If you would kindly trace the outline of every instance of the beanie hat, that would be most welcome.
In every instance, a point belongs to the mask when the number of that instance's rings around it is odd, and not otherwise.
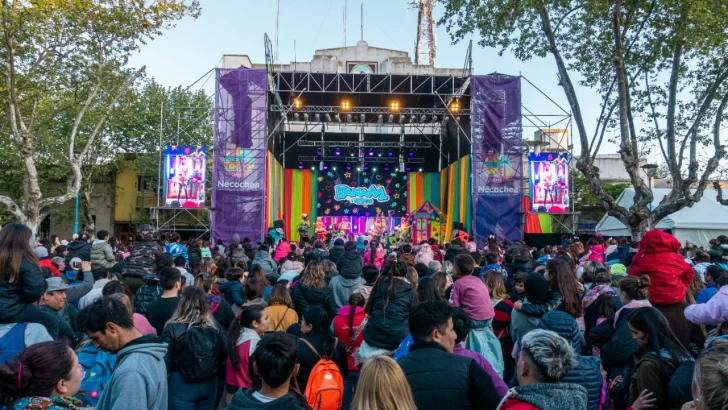
[[[545,277],[539,273],[531,273],[525,278],[524,285],[527,302],[538,304],[543,304],[547,303],[550,297],[549,284]]]
[[[49,257],[47,248],[43,246],[39,246],[35,248],[34,251],[38,257],[39,258],[41,259]]]

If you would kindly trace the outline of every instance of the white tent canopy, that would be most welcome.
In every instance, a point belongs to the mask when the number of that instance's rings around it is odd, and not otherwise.
[[[728,206],[724,206],[716,201],[716,190],[706,189],[701,200],[690,208],[684,208],[662,219],[657,225],[656,229],[669,230],[682,243],[689,241],[699,246],[708,246],[709,240],[721,235],[728,235]],[[595,231],[605,236],[631,236],[629,229],[616,218],[605,214],[597,225]],[[626,188],[617,200],[618,204],[628,209],[634,204],[634,188]],[[664,197],[670,193],[671,189],[667,188],[654,188],[653,193],[654,199],[652,203],[653,208],[657,206]]]

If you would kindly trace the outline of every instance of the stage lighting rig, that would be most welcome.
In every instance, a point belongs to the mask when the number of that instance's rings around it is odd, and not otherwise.
[[[293,115],[294,121],[300,121],[300,114],[298,113],[294,113],[294,117]]]
[[[335,114],[334,118],[337,123],[340,123],[341,122],[341,118],[339,114],[337,114],[339,113]]]
[[[383,124],[383,115],[381,114],[379,114],[377,118],[377,123],[379,124]]]
[[[316,113],[314,117],[315,118],[315,122],[321,122],[321,119],[320,114]]]
[[[347,114],[346,118],[346,122],[348,123],[352,123],[353,121],[353,119],[352,114]]]
[[[401,113],[399,123],[402,124],[404,124],[406,120],[406,115],[402,114]]]
[[[325,115],[326,121],[328,122],[332,122],[332,119],[329,113],[328,113],[326,114]]]
[[[460,103],[459,99],[454,99],[451,103],[449,108],[451,113],[456,114],[459,112],[460,108]]]
[[[393,123],[394,121],[394,115],[390,114],[388,117],[388,123]]]
[[[390,105],[391,111],[394,112],[399,112],[400,108],[400,104],[399,101],[392,101]]]
[[[303,116],[305,122],[308,122],[309,120],[309,115],[308,113],[304,113]]]
[[[417,118],[416,117],[415,115],[411,115],[410,118],[410,123],[415,123]]]
[[[349,111],[351,108],[350,102],[347,100],[343,100],[341,104],[341,109],[344,111]]]
[[[303,105],[301,100],[299,99],[295,99],[294,102],[294,108],[295,110],[299,110],[301,109]]]
[[[360,114],[360,121],[362,124],[366,122],[366,118],[365,114]]]

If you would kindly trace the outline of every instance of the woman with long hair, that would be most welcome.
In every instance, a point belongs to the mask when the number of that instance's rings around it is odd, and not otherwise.
[[[268,301],[272,290],[271,284],[267,278],[265,272],[260,265],[253,264],[250,269],[248,276],[250,278],[256,278],[258,281],[259,291],[263,298],[266,302]]]
[[[226,366],[226,388],[228,401],[236,391],[242,388],[252,388],[253,384],[249,371],[249,359],[265,332],[269,331],[270,323],[269,317],[263,305],[255,305],[244,309],[240,317],[234,321],[227,333],[226,346],[229,355]]]
[[[281,284],[278,284],[273,287],[266,312],[269,316],[271,324],[270,331],[280,331],[284,332],[292,325],[298,323],[299,319],[298,315],[295,310],[292,299],[286,286]]]
[[[417,287],[418,298],[418,302],[431,301],[446,301],[443,292],[445,292],[440,290],[440,286],[434,276],[423,278],[419,283]],[[444,285],[444,278],[443,283]]]
[[[193,286],[187,286],[181,293],[177,308],[165,326],[162,335],[163,341],[169,345],[165,358],[168,374],[169,408],[213,408],[215,404],[218,378],[217,370],[225,359],[225,332],[217,325],[210,313],[204,290]]]
[[[512,318],[512,312],[514,304],[509,298],[506,291],[505,282],[502,274],[494,271],[486,271],[483,280],[488,289],[495,312],[493,320],[493,331],[500,343],[501,347],[504,364],[503,380],[511,381],[515,367],[515,361],[512,356],[512,352],[514,344],[510,334],[510,329]]]
[[[325,279],[325,266],[323,261],[311,261],[306,267],[300,276],[300,280],[297,285],[291,290],[291,294],[296,312],[300,319],[308,306],[320,306],[324,309],[331,319],[336,315],[337,309],[331,288],[327,286]]]
[[[504,261],[504,253],[500,246],[497,243],[496,237],[494,235],[490,235],[488,239],[487,250],[488,248],[488,253],[493,253],[498,255],[497,264],[502,265]]]
[[[682,407],[689,409],[701,410],[724,409],[728,408],[728,344],[723,342],[716,343],[702,352],[696,362],[693,379],[693,385],[692,394],[693,396],[692,407]]]
[[[49,252],[51,255],[55,253],[55,249],[59,246],[61,245],[60,238],[56,235],[51,235],[50,239],[51,245]]]
[[[35,304],[44,293],[45,283],[40,267],[38,258],[32,247],[35,241],[35,236],[27,226],[19,223],[11,223],[4,226],[0,231],[0,323],[19,323],[28,322],[41,324],[45,326],[51,336],[55,338],[58,334],[59,328],[58,319],[49,313],[43,311]]]
[[[79,410],[83,407],[82,402],[74,397],[79,390],[83,376],[83,371],[73,350],[65,342],[55,341],[36,343],[26,348],[15,357],[0,365],[0,406],[9,410],[40,409],[53,409],[57,410],[66,409]]]
[[[367,360],[362,366],[357,388],[351,408],[353,410],[417,410],[409,384],[402,370],[396,362],[385,355]]]
[[[669,396],[672,375],[680,364],[685,361],[692,362],[692,358],[687,350],[676,337],[667,320],[655,307],[641,307],[629,318],[628,325],[634,339],[640,346],[641,355],[639,360],[634,368],[629,390],[629,403],[633,403],[645,389],[652,394],[655,401],[651,408],[658,409],[669,409],[672,405]]]
[[[369,244],[369,250],[364,254],[363,261],[364,264],[373,264],[377,266],[381,271],[384,260],[385,254],[378,241],[372,240]]]
[[[344,379],[348,376],[348,365],[345,347],[341,341],[336,338],[330,328],[331,320],[324,309],[319,306],[310,306],[305,311],[302,317],[300,326],[303,336],[299,340],[299,353],[298,362],[300,365],[300,369],[296,377],[299,386],[302,391],[306,388],[309,376],[311,371],[321,358],[334,361],[339,369]]]
[[[366,315],[364,311],[365,300],[363,295],[354,293],[348,298],[348,304],[342,307],[333,321],[334,334],[345,346],[348,361],[349,375],[344,381],[344,396],[342,409],[348,409],[355,391],[359,374],[359,368],[354,361],[353,354],[363,341],[363,337],[362,333],[366,325]]]

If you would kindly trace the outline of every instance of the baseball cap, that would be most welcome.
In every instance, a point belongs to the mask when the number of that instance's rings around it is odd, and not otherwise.
[[[53,277],[46,279],[46,281],[48,285],[46,292],[50,292],[69,289],[71,286],[67,285],[63,280],[62,278],[58,277]]]
[[[70,268],[76,271],[79,271],[81,268],[82,261],[80,258],[76,257],[70,260]]]

